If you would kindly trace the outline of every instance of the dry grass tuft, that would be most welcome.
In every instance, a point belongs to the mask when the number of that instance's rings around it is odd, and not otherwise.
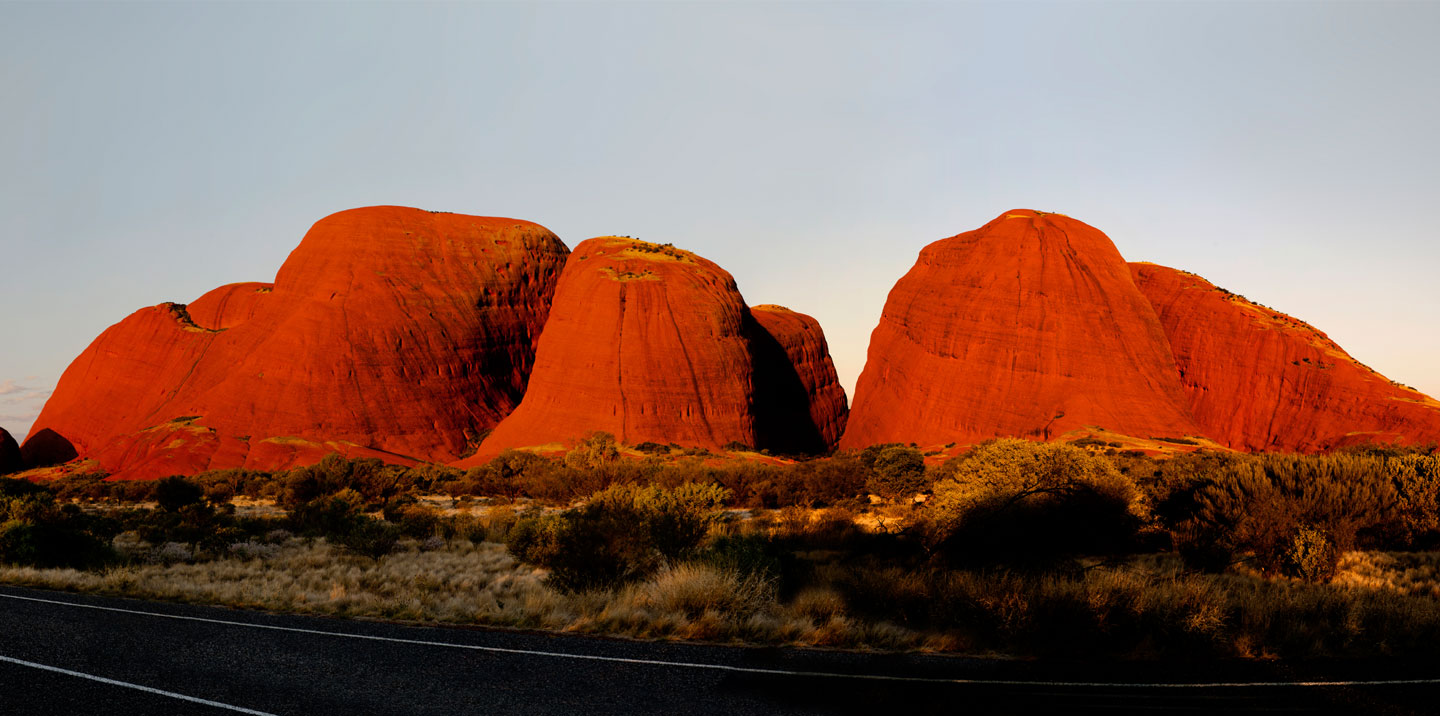
[[[1193,575],[1174,556],[1148,555],[1117,565],[1094,564],[1075,572],[920,571],[881,564],[819,564],[792,598],[782,598],[773,579],[699,563],[674,563],[641,582],[565,595],[545,585],[546,572],[517,563],[500,544],[455,539],[434,550],[412,541],[395,553],[370,560],[324,542],[279,536],[276,541],[238,543],[220,559],[198,562],[159,559],[100,572],[0,567],[1,583],[288,612],[451,623],[500,625],[649,638],[835,647],[1044,654],[1205,655],[1256,657],[1427,653],[1440,635],[1440,554],[1347,553],[1335,586],[1239,574]]]

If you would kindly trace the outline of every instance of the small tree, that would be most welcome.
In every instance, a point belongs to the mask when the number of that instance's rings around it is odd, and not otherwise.
[[[697,548],[715,517],[714,510],[730,496],[729,490],[718,486],[687,483],[669,491],[655,486],[616,485],[593,495],[584,505],[556,514],[523,519],[514,526],[507,537],[507,546],[516,559],[551,569],[551,582],[561,589],[575,591],[617,584],[647,575],[668,560],[675,560],[691,554]]]
[[[584,438],[571,450],[565,455],[565,464],[569,467],[576,469],[594,469],[611,463],[620,458],[615,437],[609,433],[601,431],[596,431],[589,434]]]
[[[879,451],[872,462],[871,470],[865,485],[872,493],[891,499],[908,498],[922,491],[928,486],[923,453],[917,448],[901,446],[889,446]]]
[[[979,444],[958,463],[950,475],[935,484],[925,531],[931,548],[953,560],[972,561],[1043,562],[1074,554],[1115,552],[1129,547],[1145,516],[1136,487],[1105,458],[1067,444],[1045,444],[1016,439],[1001,439]]]
[[[154,492],[154,497],[160,509],[170,512],[177,512],[188,506],[202,503],[205,498],[204,488],[182,476],[176,475],[159,480],[156,484]]]

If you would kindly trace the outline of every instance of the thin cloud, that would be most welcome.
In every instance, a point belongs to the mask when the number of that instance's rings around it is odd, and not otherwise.
[[[18,440],[26,436],[38,417],[45,403],[53,392],[54,387],[35,383],[32,376],[22,382],[11,379],[0,380],[0,427],[4,427]]]

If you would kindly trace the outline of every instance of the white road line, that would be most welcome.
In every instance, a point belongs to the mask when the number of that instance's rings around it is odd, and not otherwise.
[[[187,621],[334,637],[532,656],[719,671],[736,673],[942,684],[1129,689],[1187,689],[1378,686],[1440,684],[1440,678],[1372,680],[1249,682],[1205,682],[1201,683],[1169,682],[1127,683],[1068,681],[1041,681],[998,679],[955,679],[773,669],[690,662],[654,660],[452,643],[251,623],[85,604],[0,593],[3,598]]]
[[[45,665],[0,655],[0,662],[4,662],[90,680],[110,685],[122,687],[222,709],[257,716],[276,716],[269,713],[245,708],[150,687],[83,673],[57,667]]]

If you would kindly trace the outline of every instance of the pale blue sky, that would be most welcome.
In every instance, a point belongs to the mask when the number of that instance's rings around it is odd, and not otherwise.
[[[357,205],[390,204],[537,220],[573,245],[590,236],[618,233],[691,248],[731,270],[749,303],[781,303],[820,319],[847,391],[853,386],[887,293],[926,243],[979,226],[1005,210],[1022,207],[1068,213],[1107,232],[1127,258],[1178,266],[1319,326],[1359,359],[1395,379],[1440,395],[1440,237],[1431,214],[1440,192],[1440,3],[1316,3],[612,4],[0,4],[0,425],[23,435],[63,368],[102,330],[143,305],[192,299],[223,282],[269,279],[315,219]]]

